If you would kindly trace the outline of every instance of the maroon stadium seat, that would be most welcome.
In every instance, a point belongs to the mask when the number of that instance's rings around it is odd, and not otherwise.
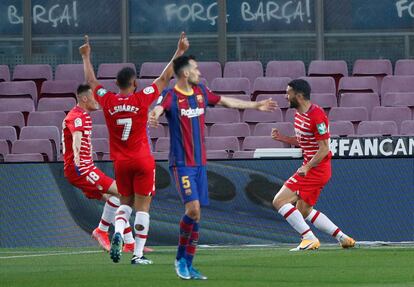
[[[0,98],[16,98],[29,97],[33,99],[34,103],[37,103],[37,98],[38,92],[37,94],[36,84],[32,81],[22,81],[20,82],[0,82]]]
[[[71,80],[58,80],[54,81],[46,81],[43,83],[39,97],[39,99],[45,97],[70,97],[75,98],[76,96],[76,92],[78,85],[79,84],[75,81]]]
[[[221,78],[222,76],[222,70],[221,66],[219,62],[207,62],[209,61],[204,62],[200,61],[201,62],[196,62],[198,63],[198,67],[200,71],[202,77],[206,79],[208,83],[212,83],[212,81],[216,78]]]
[[[402,127],[401,126],[402,121],[406,120],[410,120],[412,119],[412,115],[411,110],[407,107],[375,107],[372,112],[372,117],[370,118],[374,121],[395,121],[397,125],[398,128]]]
[[[406,76],[410,75],[414,76],[414,59],[399,59],[401,60],[397,60],[395,66],[395,70],[394,74],[398,76],[402,76],[406,75]]]
[[[0,65],[0,82],[6,81],[10,81],[10,71],[8,66],[6,65]]]
[[[205,119],[205,123],[207,124],[222,123],[231,123],[240,122],[240,115],[239,111],[235,109],[223,108],[216,108],[214,109],[208,109],[206,113]]]
[[[225,136],[221,137],[206,137],[205,140],[205,145],[207,150],[218,150],[235,151],[240,150],[239,142],[237,138],[238,137],[230,136]]]
[[[331,137],[340,136],[351,136],[355,134],[354,125],[349,121],[331,121],[329,125],[329,130]]]
[[[26,65],[15,65],[13,73],[13,81],[26,81],[31,80],[35,82],[37,89],[37,93],[39,94],[41,89],[42,83],[49,80],[49,81],[53,79],[53,75],[51,66],[46,64],[30,64]]]
[[[0,126],[9,126],[18,127],[19,129],[25,125],[25,121],[24,118],[23,113],[19,112],[0,112]]]
[[[354,123],[360,122],[363,121],[367,121],[369,118],[367,109],[364,107],[335,107],[337,108],[332,108],[329,114],[329,120],[332,121],[350,121]]]
[[[16,154],[35,153],[40,153],[48,157],[45,159],[48,161],[52,161],[56,160],[56,156],[53,153],[53,148],[52,143],[50,140],[44,139],[30,139],[26,140],[18,140],[13,143],[12,149],[12,153]]]
[[[214,79],[211,85],[211,90],[216,93],[225,95],[226,94],[243,94],[250,95],[250,82],[248,78],[217,78],[215,79]]]
[[[159,137],[155,145],[155,151],[158,152],[168,152],[170,147],[170,138],[165,137],[161,137],[160,139]]]
[[[343,107],[364,107],[368,110],[367,111],[370,118],[373,108],[380,105],[380,100],[378,94],[374,93],[345,93],[341,95],[340,100],[340,106]]]
[[[149,127],[148,132],[149,135],[151,139],[156,138],[165,137],[166,135],[166,134],[164,126],[160,125],[159,124],[156,128],[152,127]]]
[[[252,85],[257,77],[263,77],[263,64],[259,61],[246,61],[232,62],[230,61],[225,64],[224,68],[223,77],[226,78],[248,78]],[[251,92],[249,89],[249,94]]]
[[[406,120],[401,123],[401,129],[400,134],[403,135],[407,135],[414,136],[414,120]]]
[[[9,142],[10,144],[17,140],[17,136],[16,129],[12,126],[0,126],[0,140],[5,140]]]
[[[382,80],[386,75],[392,75],[392,64],[390,60],[384,59],[364,60],[356,60],[353,66],[353,71],[352,76],[375,76],[377,80],[378,84],[378,90],[380,89]]]
[[[228,136],[243,137],[250,136],[250,132],[249,125],[246,123],[216,123],[211,126],[210,131],[210,137]]]
[[[23,127],[21,130],[19,139],[21,140],[36,139],[46,139],[51,141],[54,145],[54,154],[60,154],[60,148],[61,140],[60,131],[57,127],[53,126],[26,126],[28,127]]]
[[[0,139],[0,161],[4,161],[5,156],[10,153],[10,144],[6,141],[8,140]]]
[[[93,124],[92,133],[92,137],[95,138],[104,138],[108,139],[109,138],[109,134],[107,126],[102,124],[96,124],[98,125]]]
[[[44,156],[40,153],[26,153],[22,154],[7,154],[4,161],[7,162],[43,162],[45,161]]]
[[[282,109],[283,110],[287,109],[291,106],[290,105],[286,97],[286,93],[282,94],[261,94],[257,96],[256,101],[260,101],[265,100],[270,98],[274,101],[277,102],[278,107]]]
[[[254,150],[258,148],[283,148],[284,144],[281,142],[273,140],[270,136],[249,136],[248,138],[247,136],[243,142],[243,146],[242,150]]]
[[[286,89],[288,84],[291,80],[291,78],[285,77],[259,77],[254,81],[253,86],[253,95],[252,99],[255,100],[258,95],[267,94],[281,94],[285,95],[286,93]]]
[[[373,76],[363,76],[359,77],[344,77],[340,79],[339,83],[338,92],[339,94],[346,93],[379,93],[377,79]]]
[[[292,79],[295,79],[306,76],[305,66],[303,62],[301,61],[269,61],[266,67],[266,77],[288,77]]]
[[[399,134],[398,133],[398,129],[396,123],[393,121],[362,121],[361,123],[360,121],[357,131],[358,136],[359,135],[372,136],[395,135]]]
[[[163,70],[164,70],[168,63],[166,62],[145,62],[141,64],[140,70],[139,77],[143,79],[154,79],[160,76]]]
[[[98,110],[90,113],[91,118],[94,125],[98,124],[102,124],[102,125],[106,124],[104,114],[102,110]]]
[[[33,112],[29,114],[28,119],[27,125],[30,126],[54,126],[58,128],[58,130],[61,130],[63,121],[66,116],[66,114],[62,111],[47,111],[42,112]]]
[[[61,64],[56,67],[55,76],[55,80],[70,80],[75,81],[79,84],[81,84],[85,82],[85,80],[83,64]]]
[[[14,111],[27,113],[35,111],[35,106],[33,100],[30,98],[0,98],[0,112],[5,112],[9,111],[12,112]]]
[[[43,98],[39,100],[38,105],[37,111],[62,111],[67,112],[69,111],[76,106],[76,100],[73,98]]]
[[[118,72],[122,69],[126,67],[132,68],[135,72],[136,70],[135,65],[132,63],[103,63],[99,65],[97,74],[97,78],[100,79],[116,79]]]

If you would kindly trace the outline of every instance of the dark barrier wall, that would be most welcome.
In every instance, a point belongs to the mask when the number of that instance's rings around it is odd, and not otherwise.
[[[0,247],[29,246],[88,246],[96,244],[89,239],[89,234],[99,221],[102,206],[100,202],[85,199],[80,191],[70,186],[63,177],[63,167],[61,163],[48,164],[0,164]],[[345,231],[359,240],[410,241],[414,239],[413,205],[414,201],[414,158],[389,159],[339,159],[333,161],[333,177],[323,192],[319,202],[316,207],[325,213]],[[284,242],[299,242],[299,237],[270,206],[274,195],[284,182],[301,164],[301,160],[255,160],[241,161],[229,160],[209,162],[208,171],[211,206],[202,210],[202,223],[201,244],[260,244]],[[152,204],[149,244],[175,245],[177,241],[178,222],[183,212],[183,207],[168,174],[168,162],[157,162],[157,194]],[[96,163],[106,173],[113,176],[112,163],[108,162]],[[322,241],[333,241],[330,237],[317,232]]]

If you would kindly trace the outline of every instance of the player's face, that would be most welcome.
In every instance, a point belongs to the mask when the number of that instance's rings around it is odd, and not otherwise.
[[[195,85],[199,84],[201,74],[198,68],[198,65],[196,61],[192,60],[190,60],[189,63],[190,64],[187,69],[188,73],[188,82],[193,85]]]
[[[298,108],[299,106],[299,104],[297,98],[297,93],[289,86],[288,86],[286,91],[287,95],[286,93],[287,100],[288,100],[290,104],[290,108]]]

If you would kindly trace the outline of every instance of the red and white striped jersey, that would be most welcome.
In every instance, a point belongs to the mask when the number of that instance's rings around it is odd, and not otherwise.
[[[329,129],[329,124],[328,119],[323,109],[316,105],[312,104],[309,110],[305,113],[300,113],[296,112],[295,116],[294,125],[296,137],[300,147],[303,152],[304,161],[303,163],[304,165],[310,161],[317,152],[319,148],[318,141],[325,140],[330,138]],[[329,154],[322,160],[320,164],[321,164],[331,159],[332,155],[330,151]]]
[[[80,152],[80,164],[77,168],[80,175],[86,174],[88,172],[95,169],[95,168],[92,156],[92,146],[91,142],[92,128],[92,121],[90,115],[84,110],[81,107],[77,106],[71,110],[65,118],[62,124],[63,131],[62,132],[62,146],[64,158],[64,168],[72,167],[75,165],[74,160],[74,155],[72,146],[73,142],[72,134],[77,131],[82,132]]]

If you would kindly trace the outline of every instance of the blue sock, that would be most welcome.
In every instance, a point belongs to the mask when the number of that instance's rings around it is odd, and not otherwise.
[[[184,215],[180,221],[180,230],[178,246],[176,258],[178,260],[183,257],[185,257],[185,254],[187,246],[189,242],[192,231],[193,230],[194,220],[186,215]]]

